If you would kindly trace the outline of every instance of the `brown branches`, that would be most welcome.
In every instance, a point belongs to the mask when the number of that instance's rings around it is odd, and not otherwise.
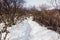
[[[21,18],[21,17],[24,13],[24,11],[23,11],[21,6],[19,5],[20,6],[16,6],[24,1],[22,0],[20,0],[20,2],[17,4],[17,1],[19,1],[19,0],[13,0],[12,2],[9,0],[2,0],[0,3],[0,23],[3,23],[1,22],[5,23],[5,25],[1,31],[2,33],[6,32],[6,34],[4,38],[4,40],[6,40],[6,37],[8,33],[7,27],[11,27],[11,26],[16,24],[17,22],[16,20],[15,22],[15,17],[16,19],[17,20]],[[12,3],[12,7],[11,5]],[[18,10],[18,11],[17,12],[17,10]],[[19,15],[16,15],[17,14]]]
[[[41,11],[37,13],[35,11],[36,15],[34,15],[34,21],[38,22],[40,25],[45,25],[48,29],[50,29],[60,33],[60,31],[57,31],[59,27],[60,28],[60,14],[58,10],[45,10],[45,11]],[[52,11],[52,12],[51,11]],[[59,30],[60,30],[60,29]]]

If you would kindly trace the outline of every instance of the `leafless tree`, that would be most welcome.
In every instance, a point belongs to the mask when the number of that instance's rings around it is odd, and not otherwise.
[[[24,2],[23,0],[2,0],[2,1],[0,1],[0,23],[2,23],[2,22],[5,23],[5,25],[2,30],[0,31],[0,34],[1,34],[1,31],[3,33],[6,32],[5,37],[4,37],[4,40],[6,40],[6,37],[9,32],[7,29],[7,27],[11,27],[11,26],[16,24],[16,21],[14,20],[17,15],[17,18],[21,17],[21,14],[23,14],[22,10],[23,11],[21,6]],[[18,9],[20,10],[17,12]],[[16,19],[17,21],[18,19]],[[19,12],[20,11],[20,13]],[[18,16],[18,15],[20,15]],[[1,37],[0,38],[1,38]],[[0,40],[1,40],[1,39]]]

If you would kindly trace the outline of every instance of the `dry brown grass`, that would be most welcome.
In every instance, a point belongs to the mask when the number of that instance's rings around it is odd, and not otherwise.
[[[53,9],[55,10],[48,10],[36,11],[37,12],[33,13],[34,19],[34,21],[38,22],[40,25],[45,25],[46,28],[47,26],[47,28],[55,31],[59,33],[60,33],[60,11],[59,13],[60,10],[56,9],[58,10]]]

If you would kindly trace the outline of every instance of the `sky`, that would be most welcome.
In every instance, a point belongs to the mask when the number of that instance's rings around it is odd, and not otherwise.
[[[45,4],[50,5],[49,1],[45,0],[24,0],[27,2],[23,5],[26,7],[30,7],[34,6],[38,7],[42,4]]]

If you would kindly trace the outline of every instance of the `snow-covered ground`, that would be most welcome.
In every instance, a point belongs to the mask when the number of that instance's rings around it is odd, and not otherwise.
[[[6,40],[60,40],[59,37],[60,35],[57,33],[51,30],[49,30],[43,26],[40,25],[34,21],[32,21],[32,17],[28,18],[27,20],[25,20],[22,22],[18,24],[14,25],[13,26],[8,28],[7,31],[8,29],[10,33],[8,34]],[[5,34],[4,32],[1,39],[3,40],[4,34]]]

